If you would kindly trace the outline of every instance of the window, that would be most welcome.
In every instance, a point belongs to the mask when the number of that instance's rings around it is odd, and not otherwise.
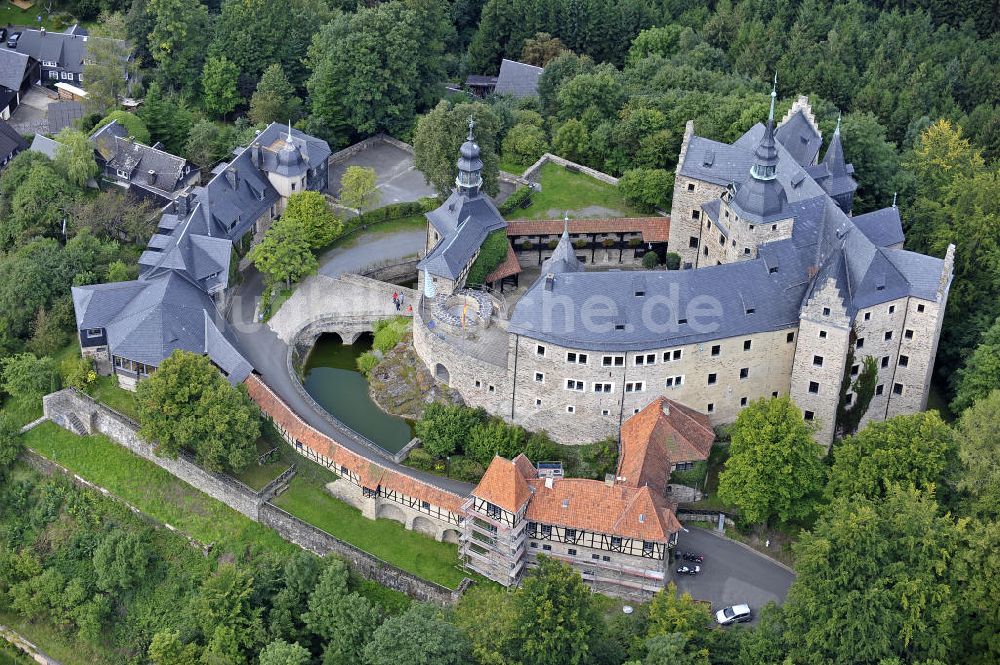
[[[644,382],[627,382],[625,385],[625,392],[628,393],[636,392],[640,392],[644,391]]]
[[[703,252],[704,256],[708,256],[708,252],[709,252],[707,244],[703,249]]]
[[[540,406],[542,405],[542,401],[540,398],[536,398],[535,400],[535,404],[536,406]]]
[[[777,392],[779,391],[774,391],[773,390],[772,395],[773,398],[777,398],[779,393]]]
[[[610,556],[606,555],[604,555],[601,557],[603,562],[610,562]]]
[[[877,385],[875,391],[875,395],[882,395],[884,391],[884,387],[882,384],[878,384],[880,385]]]
[[[421,504],[423,510],[430,510],[431,506],[431,504],[427,501],[422,501]]]
[[[885,342],[886,341],[888,341],[892,339],[892,331],[886,331],[884,335]]]
[[[740,398],[740,406],[743,407],[747,406],[748,402],[748,397],[745,396]]]
[[[575,412],[575,407],[572,405],[567,405],[566,408],[566,412],[570,414],[576,413]]]
[[[602,361],[602,365],[606,367],[609,366],[614,366],[619,367],[624,366],[624,356],[603,356]]]
[[[779,268],[777,266],[773,266],[769,268],[769,274],[774,274],[778,272]]]
[[[593,560],[598,560],[600,559],[600,555],[596,554],[592,554],[591,556]]]
[[[611,536],[611,547],[614,549],[620,549],[622,545],[622,538],[617,536]]]
[[[644,297],[646,292],[642,290],[638,290],[634,292],[635,297]]]
[[[680,387],[683,383],[683,375],[667,377],[665,381],[665,387]]]
[[[545,346],[541,345],[536,345],[536,355],[541,356],[545,356],[545,352],[546,350]]]
[[[291,190],[294,191],[296,190],[296,183],[292,182],[294,183],[291,183]]]
[[[819,330],[818,334],[820,339],[826,339],[827,337],[827,331],[825,330]]]
[[[488,386],[488,392],[491,393],[495,393],[495,386],[491,384],[491,385]]]
[[[806,410],[803,415],[804,416],[804,420],[808,421],[812,421],[814,418],[814,414],[812,411]]]
[[[615,330],[617,331],[621,331],[625,330],[625,324],[615,324]]]
[[[687,319],[686,318],[682,318],[678,319],[678,325],[683,325],[687,324]]]
[[[568,352],[566,360],[571,363],[582,364],[587,364],[588,359],[588,355],[583,353]]]
[[[59,77],[59,72],[58,72],[54,70],[50,70],[48,73],[48,77],[51,79],[58,79]]]
[[[128,178],[129,176],[129,172],[121,169],[117,169],[116,172],[117,176],[121,178]]]
[[[613,388],[613,384],[605,382],[606,383],[594,383],[593,386],[594,392],[599,393],[611,393]]]
[[[551,545],[549,544],[543,544],[541,548],[545,551],[551,551]]]
[[[671,351],[665,351],[663,354],[663,362],[668,362],[672,360],[680,360],[682,356],[682,350],[678,349]]]
[[[610,415],[610,411],[607,409],[602,409],[602,416],[608,416]]]
[[[776,231],[777,229],[777,224],[772,224],[771,229],[772,231]]]
[[[538,547],[538,543],[536,542],[531,542],[530,545],[531,548],[536,548]]]
[[[749,368],[741,368],[740,371],[739,375],[740,379],[744,379],[748,378],[749,372]]]
[[[707,381],[708,385],[715,385],[717,381],[717,374],[715,373],[711,373],[708,375],[708,379]]]
[[[478,380],[475,380],[474,384],[476,388],[481,388],[482,385],[480,380],[476,379]]]
[[[822,367],[824,361],[823,357],[818,355],[814,355],[813,360],[813,365],[817,367]]]
[[[713,413],[714,411],[714,403],[708,403],[707,406],[707,412],[709,413]]]
[[[694,220],[699,220],[700,218],[700,211],[698,210],[692,210],[691,218]]]
[[[582,381],[571,379],[566,379],[566,383],[565,387],[567,390],[584,391],[585,383]]]
[[[568,542],[576,542],[576,529],[566,529],[564,535],[565,540]]]
[[[540,383],[544,382],[544,373],[540,372],[535,372],[534,377],[535,382],[539,382]]]
[[[689,238],[689,248],[697,248],[699,243],[698,237],[692,236],[690,237]]]
[[[693,183],[687,183],[687,191],[695,191],[695,184]]]
[[[888,312],[889,314],[893,314],[895,311],[895,305],[890,305],[888,308]]]
[[[904,338],[907,339],[912,339],[914,335],[914,331],[910,329],[906,329],[904,333]]]
[[[572,548],[569,548],[567,551],[570,556],[576,556],[577,554],[577,550]]]
[[[889,361],[889,356],[883,356],[881,360],[881,368],[885,368],[888,367]]]
[[[651,365],[655,364],[655,354],[640,354],[635,356],[634,363],[636,366]]]
[[[551,525],[542,524],[541,527],[541,534],[543,538],[551,537],[551,533],[552,529]]]
[[[864,344],[864,338],[857,338],[855,347],[858,349],[863,348]]]
[[[87,330],[86,333],[89,338],[100,337],[102,334],[102,328],[93,328]]]
[[[744,247],[744,252],[742,252],[746,255],[749,255],[750,253],[750,248],[746,247]]]
[[[743,347],[744,351],[747,351],[751,349],[752,344],[752,340],[748,339],[744,341]]]
[[[65,80],[72,80],[73,78],[73,74],[69,72],[62,72],[62,79]]]
[[[908,365],[908,356],[904,355],[900,355],[898,363],[899,366],[903,367],[907,367]]]
[[[814,381],[809,382],[808,392],[814,394],[818,394],[819,390],[819,383]]]
[[[823,316],[829,316],[831,311],[829,307],[823,307],[822,312]]]
[[[859,372],[860,365],[858,364],[854,364],[851,369],[851,376],[857,376]]]
[[[903,384],[899,383],[894,383],[893,388],[893,393],[897,395],[902,395],[903,393]]]
[[[853,402],[854,393],[847,393],[845,397],[845,401],[847,405],[851,405]]]
[[[643,555],[650,556],[654,553],[654,543],[647,541],[643,541],[642,551]]]
[[[711,348],[711,356],[716,357],[714,356],[719,356],[721,352],[721,345],[713,345]]]
[[[925,310],[925,306],[922,304],[918,304],[917,307],[917,312],[919,313],[923,313]]]
[[[498,506],[491,503],[486,503],[486,513],[489,518],[497,520],[500,520],[502,516],[502,509]]]

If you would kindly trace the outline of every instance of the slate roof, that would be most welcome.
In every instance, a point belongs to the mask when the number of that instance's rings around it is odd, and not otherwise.
[[[190,175],[192,169],[186,159],[171,154],[159,148],[144,145],[131,138],[126,128],[115,120],[91,134],[90,141],[109,168],[128,173],[128,179],[141,187],[171,193],[182,187]],[[150,172],[155,174],[151,183]]]
[[[55,158],[56,151],[60,143],[41,134],[35,134],[35,135],[29,148],[31,151],[38,152],[47,156],[51,159]]]
[[[29,64],[29,56],[0,46],[0,85],[1,85],[13,91],[19,90],[24,80]]]
[[[578,272],[583,270],[583,266],[577,258],[572,244],[569,237],[567,221],[559,241],[551,256],[544,261],[541,268],[541,273],[545,275],[552,273]]]
[[[75,120],[83,117],[83,107],[81,103],[76,101],[59,101],[50,103],[46,110],[48,125],[50,134],[56,134],[64,128],[72,126]]]
[[[15,49],[8,49],[5,42],[0,46],[0,50],[7,51],[15,51],[21,54],[29,55],[40,61],[56,62],[59,69],[78,74],[83,73],[83,64],[88,52],[88,40],[104,38],[90,37],[77,30],[62,32],[42,31],[30,28],[16,28],[22,33]]]
[[[760,245],[757,258],[716,266],[680,271],[631,271],[645,276],[645,297],[636,297],[632,284],[617,272],[574,272],[557,274],[548,290],[544,273],[516,304],[510,322],[509,331],[571,348],[612,351],[640,350],[695,343],[793,327],[798,324],[800,308],[816,286],[834,278],[852,317],[859,309],[909,295],[934,301],[945,263],[940,259],[880,246],[863,231],[874,226],[869,219],[857,226],[779,141],[776,180],[785,194],[780,217],[793,219],[792,237]],[[680,174],[726,186],[746,179],[765,128],[759,123],[729,146],[692,135],[684,160],[678,167]],[[659,296],[671,303],[676,292],[679,312],[671,312],[666,305],[647,308],[648,298]],[[718,220],[718,202],[710,202],[702,207],[710,219]],[[712,311],[689,312],[699,301],[711,303]]]
[[[76,287],[72,289],[78,328],[105,328],[110,349],[113,354],[147,364],[157,366],[176,349],[207,355],[228,374],[227,378],[235,385],[243,381],[252,368],[225,335],[223,323],[216,324],[209,313],[217,313],[211,299],[199,288],[178,273],[170,271],[154,279]]]
[[[6,158],[29,147],[27,141],[6,121],[0,120],[0,157]]]
[[[453,192],[451,196],[438,208],[426,214],[427,219],[441,235],[441,239],[417,266],[421,269],[426,269],[433,275],[455,280],[478,250],[491,231],[504,228],[506,224],[496,207],[488,196],[480,192],[471,197],[463,193]]]
[[[503,59],[501,64],[494,91],[497,94],[509,94],[517,98],[538,96],[538,81],[544,68],[506,59]]]
[[[855,226],[878,247],[891,247],[902,246],[905,238],[898,207],[892,206],[879,210],[855,216],[851,219]]]
[[[775,136],[797,163],[803,167],[814,164],[822,143],[822,136],[806,117],[804,110],[798,109],[788,119],[777,126]]]

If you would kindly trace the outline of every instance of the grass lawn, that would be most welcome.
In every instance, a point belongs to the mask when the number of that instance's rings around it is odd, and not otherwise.
[[[370,223],[365,227],[339,238],[325,248],[323,252],[336,248],[350,248],[362,237],[367,235],[396,233],[402,231],[421,230],[426,228],[427,220],[422,214],[416,214],[395,219],[391,219],[379,222]]]
[[[372,521],[362,516],[360,511],[330,496],[321,486],[296,476],[287,491],[276,498],[274,503],[288,512],[386,561],[423,578],[453,589],[468,575],[459,566],[456,545],[438,542],[426,536],[406,529],[399,522],[383,519]]]
[[[560,218],[566,210],[573,217],[637,216],[641,214],[626,204],[620,196],[616,187],[583,174],[569,171],[561,166],[547,162],[540,170],[541,191],[534,193],[531,206],[519,212],[517,217],[523,219],[541,219]]]
[[[28,10],[22,10],[5,0],[0,5],[0,23],[5,26],[9,24],[30,27],[36,29],[43,25],[48,31],[62,31],[71,25],[53,15],[47,14],[42,3],[38,2]],[[38,22],[37,18],[40,14],[43,22]]]
[[[124,389],[120,387],[116,375],[98,377],[92,396],[96,400],[126,416],[138,421],[139,416],[135,393]]]
[[[202,542],[216,544],[215,551],[239,554],[261,550],[291,553],[298,549],[295,545],[285,542],[274,531],[249,519],[180,480],[154,464],[133,454],[102,435],[80,437],[48,421],[24,435],[25,445],[79,474],[88,480],[106,488],[158,520],[170,524],[186,534]]]
[[[104,661],[103,655],[91,645],[67,636],[45,622],[32,623],[13,612],[0,607],[0,623],[14,630],[43,650],[47,655],[65,665],[88,665]],[[11,645],[7,650],[0,648],[0,665],[8,663],[31,663],[35,662]],[[21,653],[21,658],[5,660],[5,655]],[[6,641],[0,640],[0,644],[7,645]]]

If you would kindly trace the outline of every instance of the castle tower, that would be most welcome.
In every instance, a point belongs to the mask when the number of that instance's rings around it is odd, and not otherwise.
[[[470,117],[468,123],[469,131],[466,142],[463,143],[460,149],[460,157],[457,163],[458,169],[458,174],[456,178],[456,184],[458,193],[472,199],[479,195],[482,182],[481,172],[483,167],[480,148],[475,141],[473,130],[476,122]]]
[[[846,163],[841,138],[841,121],[839,117],[836,128],[821,165],[825,171],[817,180],[824,189],[846,214],[850,214],[852,209],[854,195],[857,188],[857,184],[853,177],[854,170],[853,165]]]
[[[777,179],[778,151],[774,135],[774,112],[776,97],[776,77],[775,86],[772,90],[769,116],[762,136],[754,152],[754,162],[751,167],[749,176],[741,183],[735,186],[735,192],[730,201],[731,205],[741,218],[758,223],[770,220],[781,215],[787,199],[783,186]]]

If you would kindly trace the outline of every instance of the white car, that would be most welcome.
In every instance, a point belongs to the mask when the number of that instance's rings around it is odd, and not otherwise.
[[[716,620],[721,625],[730,625],[736,623],[749,622],[752,618],[752,614],[750,608],[747,604],[739,604],[733,606],[727,607],[720,610],[716,613]]]

